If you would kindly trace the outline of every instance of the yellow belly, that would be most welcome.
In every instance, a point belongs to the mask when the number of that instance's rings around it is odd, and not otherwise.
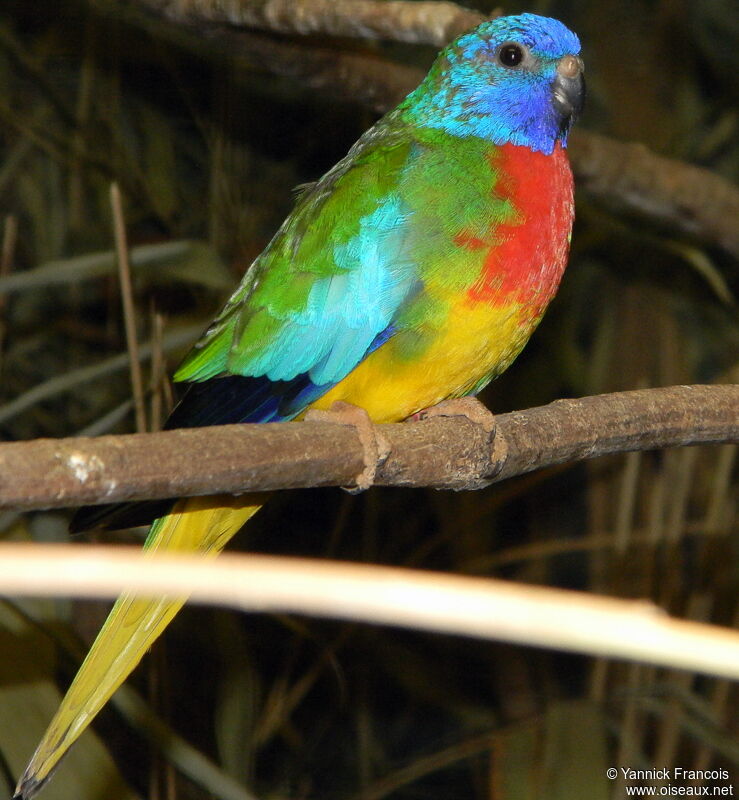
[[[402,333],[391,339],[373,353],[330,391],[313,404],[313,408],[328,409],[334,401],[341,400],[362,407],[374,421],[379,423],[398,421],[448,398],[465,395],[506,368],[521,350],[536,325],[536,320],[523,320],[523,308],[518,304],[494,307],[484,303],[471,306],[469,300],[464,299],[452,308],[444,324],[434,336],[431,345],[415,356],[407,355],[408,341]]]

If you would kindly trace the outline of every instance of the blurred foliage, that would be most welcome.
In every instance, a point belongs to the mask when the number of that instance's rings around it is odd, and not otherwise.
[[[0,278],[0,436],[15,439],[132,429],[122,318],[112,255],[109,185],[114,178],[123,190],[134,263],[140,337],[151,338],[154,311],[166,319],[163,351],[170,369],[289,211],[292,188],[325,172],[373,120],[367,110],[331,101],[294,82],[239,67],[204,39],[195,50],[165,27],[144,30],[82,1],[6,0],[0,8],[0,214],[19,223],[8,274]],[[132,787],[152,798],[238,797],[230,776],[261,798],[495,798],[499,800],[623,796],[604,776],[608,765],[725,767],[738,777],[736,686],[668,671],[446,637],[333,623],[186,609],[168,634],[166,646],[133,680],[150,702],[120,699],[95,727]],[[356,499],[335,491],[296,492],[275,498],[234,545],[242,548],[460,571],[655,600],[671,612],[728,625],[737,620],[736,449],[726,447],[640,454],[560,467],[467,495],[377,489]],[[542,404],[557,397],[682,382],[736,381],[739,375],[738,266],[721,253],[603,209],[580,195],[572,259],[561,292],[522,358],[486,392],[485,401],[496,411]],[[706,166],[735,181],[739,175],[739,30],[734,0],[542,0],[527,7],[567,21],[583,38],[590,98],[584,124],[619,138],[644,142],[659,153]],[[0,673],[0,774],[13,783],[59,699],[52,680],[67,681],[105,611],[95,605],[62,603],[2,611],[3,664]],[[127,798],[102,748],[87,735],[43,796],[92,800]],[[57,514],[5,515],[0,518],[4,537],[52,539],[64,536]],[[373,44],[420,66],[430,63],[428,49]],[[158,374],[150,381],[155,408],[169,403]],[[151,718],[162,714],[200,755]]]

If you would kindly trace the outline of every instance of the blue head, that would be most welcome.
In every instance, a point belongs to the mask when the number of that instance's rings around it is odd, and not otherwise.
[[[550,154],[558,140],[565,146],[570,126],[581,109],[584,98],[583,66],[579,58],[580,44],[577,36],[557,20],[528,13],[500,18],[482,24],[460,37],[441,52],[426,79],[401,105],[401,113],[415,124],[440,129],[457,136],[476,136],[498,144],[512,143]]]

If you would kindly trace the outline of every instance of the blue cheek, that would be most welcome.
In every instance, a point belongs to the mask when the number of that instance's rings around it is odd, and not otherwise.
[[[551,153],[559,134],[559,125],[551,102],[551,82],[553,76],[510,71],[493,67],[489,81],[482,80],[480,75],[460,75],[448,90],[437,93],[422,117],[422,124],[461,137],[472,136],[484,139],[498,145],[509,143],[526,146],[547,154]]]

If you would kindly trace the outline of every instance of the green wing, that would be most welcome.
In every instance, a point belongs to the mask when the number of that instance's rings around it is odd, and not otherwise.
[[[401,177],[412,158],[412,139],[405,130],[390,124],[387,117],[361,138],[344,160],[300,196],[297,205],[263,253],[254,261],[236,292],[176,373],[176,380],[201,381],[224,375],[261,376],[284,382],[304,373],[316,385],[335,384],[360,362],[376,340],[392,326],[393,317],[418,282],[418,270],[405,245],[410,215],[398,192]]]

